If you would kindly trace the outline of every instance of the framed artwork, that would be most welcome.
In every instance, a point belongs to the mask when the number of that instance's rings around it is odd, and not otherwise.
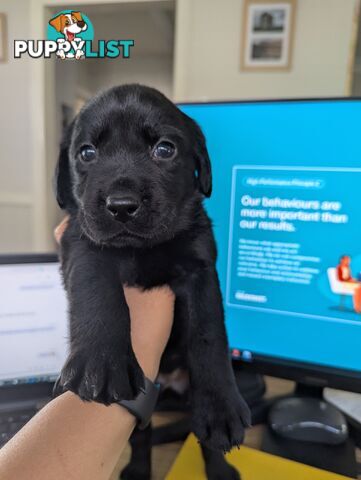
[[[261,71],[272,70],[289,70],[291,65],[294,30],[296,4],[296,0],[244,0],[243,23],[243,36],[241,65],[243,70]]]
[[[2,62],[6,60],[7,52],[7,30],[6,19],[6,15],[2,13],[0,13],[0,62]]]

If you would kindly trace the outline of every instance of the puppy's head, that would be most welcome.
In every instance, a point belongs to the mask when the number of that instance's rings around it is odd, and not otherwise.
[[[211,194],[211,168],[203,134],[195,122],[183,113],[171,102],[159,92],[151,88],[135,85],[125,85],[108,90],[96,97],[85,106],[70,126],[63,140],[55,180],[58,204],[64,209],[77,212],[84,233],[96,244],[119,246],[150,246],[170,239],[179,233],[191,227],[203,197]]]
[[[67,41],[73,41],[77,33],[87,30],[87,25],[85,21],[84,21],[80,12],[72,11],[67,14],[60,14],[50,20],[49,24],[59,32],[63,33]]]

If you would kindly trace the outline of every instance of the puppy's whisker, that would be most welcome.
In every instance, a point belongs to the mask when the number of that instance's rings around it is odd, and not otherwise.
[[[88,211],[84,210],[83,209],[84,215],[84,216],[89,218],[94,221],[96,220],[96,216],[89,213]]]

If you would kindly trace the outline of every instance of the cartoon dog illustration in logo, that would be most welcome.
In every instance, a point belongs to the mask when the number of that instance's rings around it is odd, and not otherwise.
[[[59,32],[63,34],[66,41],[71,42],[76,42],[82,40],[76,35],[87,30],[88,26],[84,20],[81,13],[76,11],[72,11],[66,14],[62,13],[53,18],[48,23],[53,27]],[[59,50],[57,54],[60,58],[65,59],[66,57],[70,58],[74,57],[78,59],[84,56],[84,52],[80,49],[76,51],[75,55],[70,53],[69,52],[66,56],[63,50]]]

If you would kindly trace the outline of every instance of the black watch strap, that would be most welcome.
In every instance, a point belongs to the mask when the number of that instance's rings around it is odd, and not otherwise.
[[[153,412],[156,405],[159,393],[160,385],[154,383],[145,377],[144,380],[144,387],[137,396],[134,400],[123,400],[118,403],[125,408],[137,418],[138,422],[138,428],[144,429],[148,426]]]

